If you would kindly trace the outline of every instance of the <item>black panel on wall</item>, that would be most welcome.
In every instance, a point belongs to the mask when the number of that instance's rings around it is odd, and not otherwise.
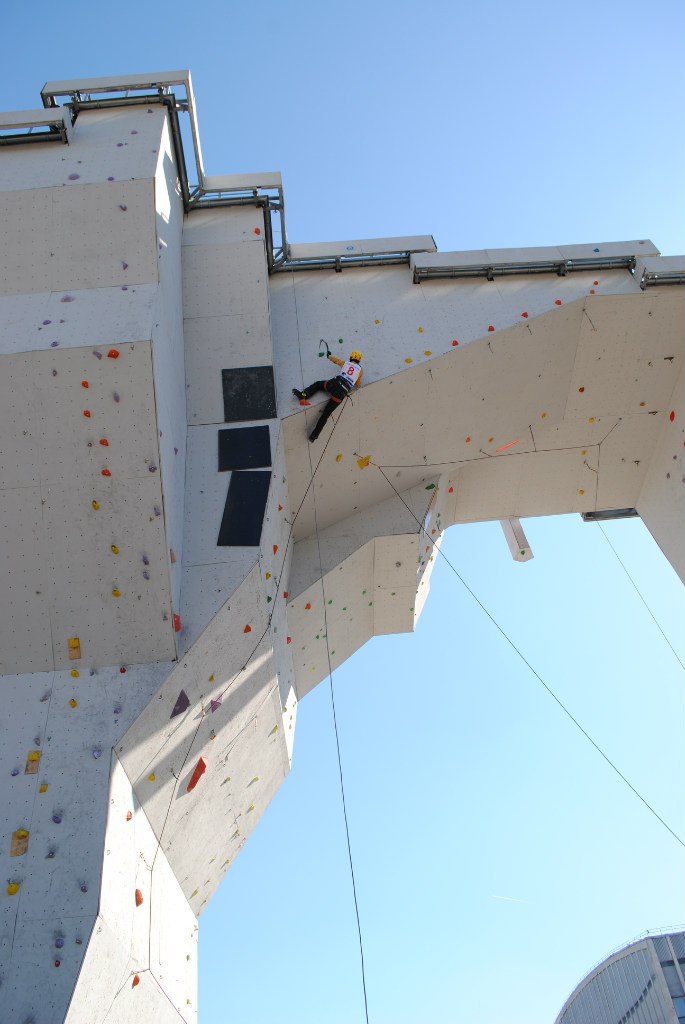
[[[276,418],[276,403],[273,367],[269,365],[260,366],[229,369],[222,369],[222,381],[224,404],[224,422],[232,422]]]
[[[263,521],[268,495],[271,476],[270,472],[246,470],[232,473],[229,485],[225,507],[217,543],[218,546],[259,546]]]
[[[218,435],[218,471],[223,472],[233,470],[240,470],[271,466],[270,432],[267,425],[247,427],[220,429]]]

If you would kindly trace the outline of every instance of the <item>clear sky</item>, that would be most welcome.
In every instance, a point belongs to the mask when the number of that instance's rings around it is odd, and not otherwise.
[[[683,96],[685,92],[685,6],[681,0],[542,3],[382,0],[177,3],[13,4],[3,15],[2,109],[37,108],[44,80],[191,67],[206,169],[211,174],[272,170],[283,172],[289,238],[296,242],[432,233],[441,250],[651,238],[666,255],[685,252]],[[685,852],[607,766],[510,649],[444,563],[438,562],[428,603],[415,635],[375,639],[336,673],[335,688],[372,1024],[550,1024],[579,978],[611,949],[649,928],[685,921]],[[498,523],[452,528],[443,549],[515,643],[640,792],[684,839],[685,675],[596,525],[561,516],[524,522],[536,558],[523,565],[512,562]],[[353,1024],[363,1019],[359,958],[327,682],[300,705],[293,770],[200,924],[200,1024]],[[603,527],[684,662],[684,590],[638,520]]]

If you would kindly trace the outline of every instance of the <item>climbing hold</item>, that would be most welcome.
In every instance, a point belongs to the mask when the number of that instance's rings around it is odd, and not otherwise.
[[[46,783],[42,783],[39,787],[39,793],[44,794],[48,789],[48,784]]]
[[[104,447],[108,447],[109,443],[107,439],[106,438],[102,438],[101,440],[100,438],[99,444]]]
[[[522,318],[528,318],[528,312],[522,312],[521,315]]]
[[[581,450],[581,456],[586,456],[587,454],[587,450]]]
[[[140,889],[135,889],[135,903],[136,907],[140,907],[143,903],[143,895]]]
[[[173,627],[175,632],[177,633],[181,631],[181,619],[179,614],[174,613],[172,617],[173,621]]]
[[[28,848],[29,832],[25,829],[17,829],[12,835],[10,849],[10,856],[13,857],[23,856],[27,852]]]
[[[267,595],[266,602],[269,603],[272,601],[272,597],[269,595]]]
[[[540,415],[541,420],[542,419],[546,418],[546,412],[542,412]]]
[[[299,403],[301,407],[302,406],[306,407],[311,405],[311,403],[305,399],[301,399]]]
[[[72,669],[70,673],[71,677],[75,678],[79,678],[80,674],[78,670],[74,668],[75,669]]]
[[[465,439],[465,443],[470,443],[471,441],[471,437],[469,436],[468,435]]]
[[[250,625],[245,625],[243,632],[246,633],[246,634],[251,632],[252,630]]]
[[[247,809],[246,813],[251,813],[254,809],[254,804],[251,804]]]
[[[265,577],[265,578],[267,581],[271,579],[272,575],[270,572],[266,572]]]
[[[489,325],[488,328],[488,332],[493,332],[495,331],[495,327],[493,325]]]
[[[78,705],[77,701],[74,698],[70,699],[69,704],[72,709],[76,708]]]
[[[359,469],[362,470],[368,467],[370,462],[370,455],[368,455],[357,459],[357,464]]]
[[[107,356],[111,359],[118,359],[120,354],[118,350],[117,350],[113,348],[109,350],[108,351]]]
[[[597,286],[599,283],[598,279],[597,281],[596,279],[594,282],[593,280],[593,285]]]
[[[120,549],[114,544],[113,543],[110,547],[111,552],[113,555],[117,555],[120,553]]]
[[[124,666],[120,666],[119,670],[120,674],[125,674],[126,672],[126,667]]]
[[[86,389],[90,388],[89,387],[89,382],[86,380],[82,380],[81,382],[81,386]]]
[[[591,288],[590,290],[590,294],[594,294],[596,293],[594,288]]]
[[[31,750],[28,754],[25,766],[25,774],[36,774],[38,770],[41,757],[41,752],[37,750]]]
[[[70,660],[77,660],[81,658],[80,643],[79,638],[68,638],[68,651]]]
[[[594,417],[590,417],[589,419],[588,417],[588,423],[591,424],[595,422],[595,418]]]
[[[87,409],[83,411],[83,416],[87,418],[90,418],[91,416],[91,412]]]
[[[110,470],[108,469],[104,469],[101,471],[101,475],[108,478],[112,475]]]
[[[21,883],[13,882],[9,882],[7,885],[7,895],[10,896],[16,895],[19,891]]]
[[[154,772],[148,775],[148,781],[153,782],[156,780],[156,776]]]
[[[558,299],[556,299],[555,302],[556,305],[560,305],[562,304],[562,300]]]
[[[418,333],[423,333],[423,327],[418,327]]]
[[[118,403],[120,402],[120,396],[118,392],[114,391],[112,394],[112,397],[115,402]]]
[[[132,979],[132,988],[134,988],[138,986],[140,982],[139,974],[135,974]]]
[[[459,345],[459,341],[455,339],[453,339],[451,344],[452,344],[453,347],[455,347]]]
[[[288,591],[284,591],[283,594],[283,598],[287,600],[289,592]]]
[[[283,510],[283,506],[279,503],[278,507],[278,511],[281,512]]]
[[[408,357],[403,361],[407,364],[411,364],[413,362],[412,358]]]
[[[261,230],[259,227],[255,227],[254,230],[254,234],[258,236],[261,234]]]
[[[128,822],[132,820],[133,815],[131,810],[128,810],[126,816],[126,821]]]
[[[671,423],[673,423],[675,419],[675,412],[676,411],[672,410],[669,415],[669,419]]]
[[[213,674],[212,673],[209,677],[208,682],[209,680],[210,684],[213,684],[215,680],[215,678]]]
[[[98,501],[94,499],[91,503],[91,506],[94,511],[98,511],[100,509],[100,505]]]
[[[449,492],[450,494],[454,492],[454,490],[453,486],[450,486],[448,490],[448,494]]]
[[[430,483],[432,484],[426,485],[425,489],[427,490],[431,490],[435,488],[435,484],[434,483]]]
[[[305,610],[311,610],[311,602],[310,604],[309,602],[304,605]]]
[[[210,711],[213,713],[218,710],[222,703],[222,695],[217,698],[211,700],[210,705]]]
[[[336,460],[335,461],[339,464],[343,457],[342,453],[338,453],[336,456]]]
[[[286,640],[287,645],[290,645],[292,642],[292,637],[288,636],[287,635]]]
[[[100,758],[102,754],[102,750],[99,748],[94,748],[92,752],[92,756],[96,760]]]
[[[432,351],[428,350],[424,351],[424,356],[428,357],[432,355]]]
[[[169,719],[185,712],[190,705],[190,701],[184,689],[182,689],[179,694]]]
[[[150,463],[148,466],[148,471],[152,473],[156,472],[157,471],[157,467],[154,463]]]
[[[583,393],[585,392],[585,388],[586,387],[582,386],[578,388],[578,392],[582,394]]]
[[[191,792],[195,787],[202,776],[205,773],[207,766],[205,759],[200,756],[187,787],[187,792]]]
[[[279,545],[275,544],[273,546],[273,554],[275,555],[278,551],[278,546]]]
[[[584,489],[579,489],[578,492],[579,495],[584,495],[585,493]]]
[[[53,813],[52,818],[53,823],[57,824],[61,824],[62,820],[62,816],[58,813]]]
[[[117,598],[121,597],[121,591],[116,587],[114,588],[113,588],[111,593],[113,597]]]
[[[259,781],[259,776],[254,776],[246,788],[248,788],[255,783]]]
[[[270,731],[268,735],[269,737],[274,735],[278,730],[278,724],[275,724],[271,731]]]

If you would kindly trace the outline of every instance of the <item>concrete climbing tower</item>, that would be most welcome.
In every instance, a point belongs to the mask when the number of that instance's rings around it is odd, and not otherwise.
[[[685,445],[684,303],[685,257],[663,259],[646,240],[537,249],[437,253],[431,237],[288,245],[279,174],[211,178],[204,174],[188,72],[46,84],[42,109],[0,115],[0,387],[2,612],[0,646],[4,716],[0,760],[2,786],[0,1019],[21,1024],[124,1024],[196,1020],[196,921],[290,768],[298,700],[338,665],[373,635],[412,630],[427,595],[435,547],[450,524],[501,519],[515,558],[531,557],[518,517],[577,511],[593,518],[640,514],[680,576],[684,577]],[[315,446],[305,440],[317,410],[297,405],[290,392],[333,369],[317,357],[320,337],[342,356],[359,347],[364,355],[365,387],[333,417]]]

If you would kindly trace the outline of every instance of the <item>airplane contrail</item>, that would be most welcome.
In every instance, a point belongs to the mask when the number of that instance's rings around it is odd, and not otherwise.
[[[527,903],[528,901],[508,896],[492,895],[491,898],[493,899],[521,903]]]

